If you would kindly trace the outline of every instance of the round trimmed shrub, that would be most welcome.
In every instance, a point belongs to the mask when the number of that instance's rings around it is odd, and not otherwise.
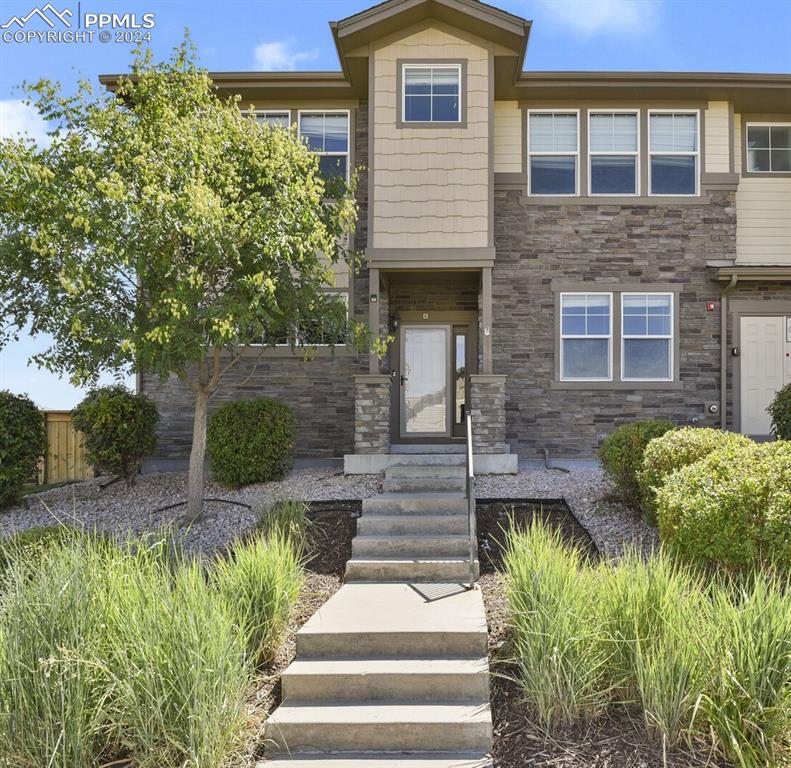
[[[632,422],[619,427],[604,440],[599,450],[599,456],[602,466],[621,498],[633,507],[639,507],[641,496],[637,473],[642,467],[644,451],[651,440],[658,437],[675,428],[673,423],[667,420],[646,420]]]
[[[210,418],[207,431],[207,450],[211,472],[214,480],[224,486],[237,487],[279,479],[292,467],[297,425],[296,418],[291,408],[279,401],[268,399],[256,399],[230,402],[220,407]]]
[[[23,485],[35,479],[38,463],[45,451],[47,443],[43,415],[32,401],[26,395],[16,395],[3,389],[0,393],[0,509],[13,504],[20,499]]]
[[[734,443],[721,448],[700,460],[670,475],[656,493],[656,504],[661,539],[689,561],[739,571],[770,563],[787,571],[791,565],[791,442],[779,441],[772,443],[740,445]]]
[[[156,427],[159,417],[155,404],[144,395],[131,392],[122,385],[112,385],[92,390],[72,412],[72,422],[75,428],[84,434],[87,461],[100,471],[122,476],[132,485],[144,458],[152,453],[156,446]]]
[[[749,445],[752,441],[744,435],[712,428],[684,427],[679,429],[672,430],[650,441],[645,450],[642,467],[638,472],[641,498],[641,508],[647,521],[656,525],[656,509],[655,494],[670,474],[703,458],[716,450],[728,446],[736,447]]]
[[[791,440],[791,384],[788,384],[778,391],[768,409],[771,419],[772,430],[776,437],[783,440]]]

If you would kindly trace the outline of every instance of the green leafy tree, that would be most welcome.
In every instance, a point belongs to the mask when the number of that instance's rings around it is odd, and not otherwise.
[[[357,214],[353,186],[338,182],[332,190],[319,173],[318,160],[292,131],[261,125],[240,107],[238,98],[221,98],[186,40],[165,63],[155,63],[149,52],[137,51],[130,76],[121,80],[115,95],[95,92],[83,81],[75,96],[64,96],[59,86],[45,80],[27,89],[42,115],[55,126],[50,147],[38,148],[29,139],[0,141],[0,312],[0,346],[26,328],[53,336],[52,346],[33,360],[55,372],[67,372],[76,384],[93,384],[101,373],[134,371],[179,378],[194,394],[194,433],[189,467],[188,512],[192,518],[201,514],[208,403],[213,394],[228,382],[227,372],[239,366],[251,376],[264,345],[285,339],[297,347],[307,344],[302,328],[319,318],[328,339],[338,338],[331,325],[346,319],[324,289],[332,280],[332,265],[340,260],[354,261],[348,245]]]

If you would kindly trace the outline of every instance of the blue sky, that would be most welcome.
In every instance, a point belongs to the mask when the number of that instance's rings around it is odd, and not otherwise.
[[[497,0],[496,5],[534,21],[525,68],[529,70],[670,70],[791,73],[791,0]],[[337,70],[338,64],[327,22],[348,16],[374,4],[371,0],[187,0],[81,0],[81,12],[155,14],[151,45],[157,55],[165,57],[189,27],[204,66],[216,70],[255,70],[260,69]],[[124,71],[129,64],[131,44],[94,42],[90,43],[0,43],[0,136],[22,130],[41,138],[45,127],[33,112],[20,103],[19,83],[44,77],[61,81],[68,90],[80,77],[95,81],[100,73]],[[27,358],[45,345],[46,339],[27,339],[0,351],[0,387],[28,393],[44,408],[71,408],[82,396],[65,381],[26,365]],[[36,0],[0,0],[0,26],[14,15],[27,15]],[[77,1],[52,0],[58,12],[70,8],[76,17]],[[46,29],[41,22],[30,22],[31,28]]]

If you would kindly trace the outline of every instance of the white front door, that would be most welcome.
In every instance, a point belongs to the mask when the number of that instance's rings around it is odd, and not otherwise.
[[[775,395],[791,378],[791,366],[786,366],[786,355],[791,349],[791,345],[786,342],[786,321],[783,316],[751,317],[742,316],[740,329],[741,367],[741,432],[748,435],[767,436],[771,434],[771,420],[767,410]]]
[[[450,372],[450,353],[451,325],[402,325],[401,330],[401,438],[416,437],[443,437],[450,436],[451,423]]]

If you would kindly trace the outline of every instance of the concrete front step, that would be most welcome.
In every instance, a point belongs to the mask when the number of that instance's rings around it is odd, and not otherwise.
[[[358,535],[382,537],[396,535],[468,535],[468,516],[459,514],[430,515],[386,515],[368,516],[364,514],[357,522],[357,529]]]
[[[380,700],[401,700],[433,702],[468,700],[489,700],[489,671],[487,659],[414,659],[406,662],[400,659],[333,659],[295,660],[282,675],[283,700],[287,703],[302,702]]]
[[[457,584],[412,585],[403,583],[374,583],[359,582],[346,584],[326,602],[296,634],[296,654],[298,658],[386,658],[401,657],[410,659],[443,658],[484,658],[487,653],[487,627],[480,590],[466,590]]]
[[[448,755],[435,752],[406,754],[400,753],[393,754],[383,753],[370,754],[354,753],[336,753],[330,754],[313,753],[309,754],[293,754],[282,759],[274,758],[259,762],[255,768],[492,768],[492,758],[486,755],[453,753]]]
[[[273,751],[388,751],[392,752],[461,751],[487,751],[491,745],[492,723],[489,704],[478,701],[440,704],[411,702],[391,703],[365,701],[346,704],[282,704],[270,717],[265,726],[265,739],[271,744]]]
[[[454,443],[432,444],[421,443],[417,444],[392,444],[390,450],[392,454],[410,455],[457,454],[466,454],[466,444],[464,439]]]
[[[384,492],[404,492],[408,493],[448,491],[465,492],[466,482],[464,476],[443,478],[417,477],[386,477],[383,483]]]
[[[412,454],[398,454],[393,451],[391,461],[388,466],[466,466],[466,452],[454,453]]]
[[[466,467],[462,465],[406,466],[397,465],[389,467],[385,470],[385,475],[386,479],[408,478],[426,478],[433,479],[464,478],[466,475]]]
[[[470,568],[468,559],[463,557],[425,557],[420,554],[404,554],[399,556],[385,557],[379,556],[365,559],[354,557],[347,562],[346,571],[346,579],[350,581],[425,581],[466,582],[469,578]],[[479,566],[477,558],[474,564],[474,577],[476,581],[479,576]]]
[[[408,535],[372,536],[362,536],[358,535],[352,541],[352,558],[361,557],[365,559],[381,556],[385,557],[401,555],[408,553],[420,553],[421,557],[431,556],[440,557],[463,556],[469,552],[469,538],[464,535],[454,535],[442,536],[432,535],[412,536]]]
[[[466,514],[468,510],[468,503],[463,492],[424,492],[420,493],[388,493],[364,499],[362,503],[363,516],[377,515],[422,514],[438,515],[443,514]]]

